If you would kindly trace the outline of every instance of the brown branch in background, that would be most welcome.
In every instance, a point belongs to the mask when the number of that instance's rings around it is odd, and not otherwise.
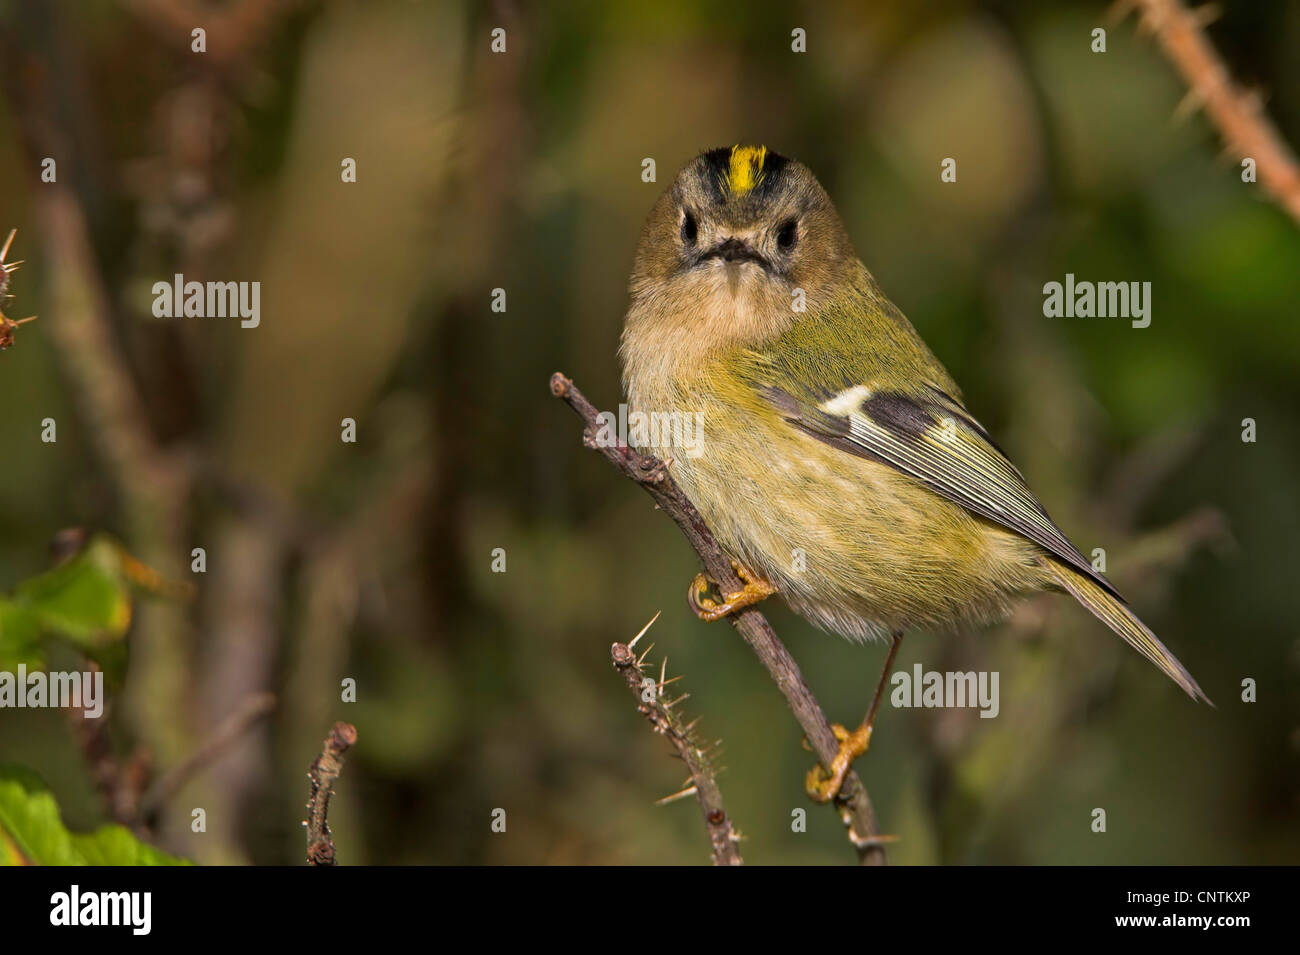
[[[78,398],[79,406],[87,421],[86,431],[93,437],[119,491],[129,500],[133,495],[156,494],[155,477],[163,466],[138,395],[122,357],[112,326],[106,292],[100,279],[83,212],[74,194],[64,186],[50,184],[36,192],[44,200],[34,203],[34,215],[41,224],[48,270],[51,276],[51,312],[59,317],[47,326]]]
[[[679,795],[695,794],[699,802],[710,841],[715,865],[738,866],[744,864],[738,846],[739,838],[723,806],[721,791],[705,749],[696,740],[690,726],[682,725],[675,711],[675,704],[681,701],[661,702],[664,684],[668,682],[661,677],[658,681],[644,675],[641,662],[630,645],[616,642],[610,647],[613,666],[621,674],[637,699],[639,710],[659,733],[670,741],[689,770],[692,784]],[[647,690],[652,690],[653,700],[645,700]]]
[[[1115,570],[1135,580],[1153,577],[1159,579],[1171,569],[1183,566],[1204,548],[1208,547],[1221,554],[1231,552],[1236,543],[1225,515],[1216,508],[1203,506],[1162,527],[1134,538],[1126,548],[1122,560],[1118,561]]]
[[[226,749],[238,740],[254,725],[273,711],[276,703],[275,695],[269,693],[251,694],[240,706],[215,728],[209,737],[187,757],[154,783],[141,801],[139,814],[145,825],[151,827],[162,808],[199,772],[218,759]]]
[[[153,763],[148,747],[139,747],[126,759],[120,762],[114,752],[108,732],[108,711],[93,719],[86,719],[84,708],[79,706],[67,709],[69,726],[96,789],[114,821],[145,833],[151,833],[163,808],[195,775],[219,758],[224,751],[254,725],[273,711],[277,699],[271,694],[252,695],[216,728],[209,738],[184,760],[150,785]],[[88,661],[86,666],[92,670],[96,665]]]
[[[1259,183],[1296,222],[1300,225],[1300,164],[1265,113],[1258,97],[1238,88],[1203,30],[1206,6],[1190,12],[1177,0],[1126,0],[1123,8],[1135,6],[1140,10],[1140,29],[1152,32],[1189,87],[1189,102],[1202,107],[1236,158],[1253,158],[1256,162]]]
[[[95,718],[87,718],[84,705],[72,706],[66,710],[70,732],[79,750],[94,787],[110,817],[117,823],[132,827],[136,825],[139,796],[147,782],[152,768],[152,760],[147,749],[139,748],[126,760],[119,762],[108,731],[111,703]],[[87,671],[94,672],[99,667],[88,659],[84,665]]]
[[[207,35],[207,58],[215,67],[225,67],[236,63],[254,46],[266,36],[292,4],[286,0],[244,0],[218,7],[192,0],[128,0],[127,6],[165,43],[185,53],[191,49],[191,31],[197,27],[205,28]]]
[[[308,804],[307,835],[307,861],[314,866],[336,866],[335,849],[328,823],[328,808],[333,785],[341,773],[345,753],[357,740],[357,729],[351,724],[337,721],[325,741],[320,755],[310,768],[311,792]]]
[[[598,430],[597,410],[569,379],[557,371],[550,380],[552,394],[564,400],[585,422],[584,444],[601,452],[621,473],[644,488],[663,511],[673,518],[703,563],[706,573],[726,593],[739,591],[744,586],[732,566],[730,557],[723,551],[693,504],[673,481],[664,462],[626,446],[605,446],[595,443]],[[802,676],[798,666],[759,609],[750,607],[727,617],[757,655],[781,690],[819,760],[828,768],[838,753],[838,742],[825,715]],[[885,855],[868,793],[855,772],[851,769],[835,802],[862,864],[885,864]]]

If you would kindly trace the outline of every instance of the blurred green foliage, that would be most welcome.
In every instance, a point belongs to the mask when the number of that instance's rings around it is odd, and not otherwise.
[[[120,665],[122,654],[113,652],[118,642],[125,636],[131,621],[131,599],[127,582],[120,570],[122,554],[118,544],[99,536],[80,551],[52,569],[19,583],[8,596],[0,596],[0,668],[11,670],[21,663],[32,667],[45,665],[40,639],[44,634],[65,640],[102,665],[109,662]]]
[[[177,865],[185,862],[144,843],[122,826],[106,825],[89,834],[69,832],[62,824],[55,798],[34,775],[27,771],[0,765],[0,865]]]

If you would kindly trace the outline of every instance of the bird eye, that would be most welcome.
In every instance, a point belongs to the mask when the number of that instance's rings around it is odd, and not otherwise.
[[[694,245],[697,239],[698,233],[698,226],[695,218],[688,210],[684,215],[681,227],[681,237],[684,243],[688,245]]]
[[[777,233],[777,243],[779,248],[784,252],[788,252],[794,248],[797,240],[797,224],[794,219],[790,219],[782,224]]]

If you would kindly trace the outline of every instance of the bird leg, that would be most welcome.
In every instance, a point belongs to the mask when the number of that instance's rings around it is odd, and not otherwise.
[[[732,566],[745,585],[741,590],[730,594],[722,594],[722,601],[718,602],[706,596],[712,582],[704,573],[697,574],[688,590],[688,603],[692,611],[701,619],[707,622],[715,621],[759,602],[777,592],[777,587],[733,559]]]
[[[872,735],[874,721],[896,656],[903,636],[901,631],[891,635],[891,646],[885,661],[870,708],[861,726],[851,732],[839,724],[833,724],[832,728],[840,745],[838,751],[829,768],[829,773],[819,764],[809,771],[806,778],[806,789],[811,798],[819,802],[829,802],[837,797],[854,760],[868,751]]]

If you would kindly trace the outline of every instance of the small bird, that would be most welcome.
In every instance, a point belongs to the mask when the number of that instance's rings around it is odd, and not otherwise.
[[[636,251],[620,353],[629,414],[693,415],[704,431],[699,454],[680,454],[660,435],[652,449],[671,461],[671,473],[734,561],[745,589],[710,600],[703,574],[692,583],[688,598],[703,620],[719,619],[776,593],[815,625],[857,641],[892,638],[890,656],[868,720],[853,733],[836,726],[841,751],[828,772],[809,773],[809,792],[822,801],[835,797],[853,759],[867,749],[879,694],[904,630],[1001,619],[1017,599],[1044,590],[1066,591],[1195,698],[1209,702],[1195,680],[1053,522],[1015,467],[966,408],[956,383],[857,257],[831,199],[805,165],[760,146],[739,145],[705,152],[686,165],[650,212]]]

